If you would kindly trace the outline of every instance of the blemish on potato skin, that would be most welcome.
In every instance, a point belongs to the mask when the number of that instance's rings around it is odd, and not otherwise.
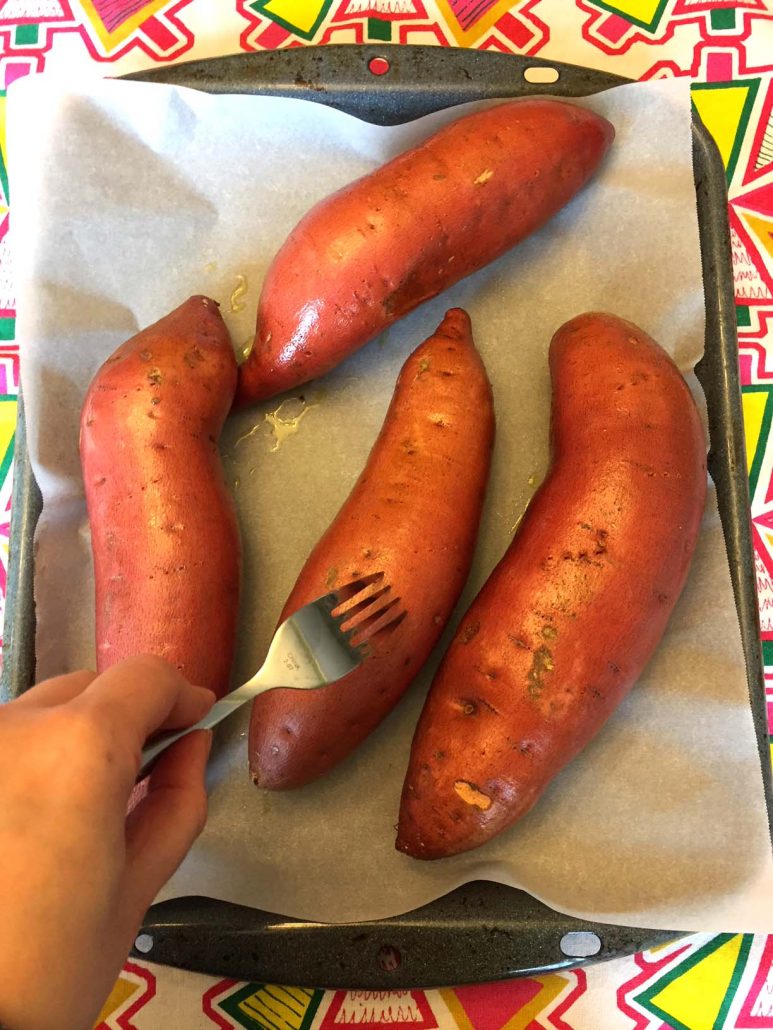
[[[608,538],[609,534],[608,531],[602,528],[597,528],[586,522],[578,522],[580,528],[592,534],[595,546],[593,553],[598,556],[607,552]],[[580,552],[585,554],[588,552]]]
[[[338,566],[333,566],[328,569],[325,581],[325,586],[329,589],[333,587],[335,583],[338,576]]]
[[[460,643],[463,645],[467,645],[478,633],[480,629],[480,623],[476,621],[476,622],[467,624],[462,631],[460,635]]]
[[[478,711],[478,707],[476,703],[469,699],[459,699],[457,703],[463,714],[468,716],[477,715]]]
[[[184,359],[185,363],[189,368],[194,369],[204,360],[204,356],[198,346],[195,346],[184,354]]]
[[[546,673],[553,671],[554,667],[552,655],[549,649],[544,644],[534,652],[532,666],[527,675],[528,687],[528,691],[530,696],[535,698],[539,696],[544,686],[544,677]]]
[[[454,790],[457,795],[464,802],[483,811],[487,811],[492,806],[492,799],[486,794],[475,784],[464,780],[458,780],[454,782]]]
[[[522,638],[517,636],[513,634],[508,634],[508,638],[517,648],[525,650],[529,650],[529,645]]]
[[[493,714],[498,715],[500,714],[498,710],[489,702],[485,699],[481,697],[477,698],[477,702],[484,707]],[[495,674],[487,674],[490,679],[496,678]]]

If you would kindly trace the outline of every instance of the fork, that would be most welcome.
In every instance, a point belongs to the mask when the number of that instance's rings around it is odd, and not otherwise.
[[[144,747],[137,781],[146,776],[161,754],[174,743],[195,729],[210,729],[222,721],[248,701],[267,691],[288,688],[298,690],[316,689],[339,680],[358,667],[370,654],[373,640],[394,630],[407,614],[399,597],[394,598],[382,572],[353,581],[303,606],[282,622],[275,632],[263,665],[248,681],[219,700],[201,720],[192,726],[165,734]]]

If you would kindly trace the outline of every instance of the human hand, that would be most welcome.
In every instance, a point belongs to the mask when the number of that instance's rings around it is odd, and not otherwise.
[[[92,1026],[128,954],[146,910],[204,827],[207,803],[204,776],[212,733],[197,730],[166,751],[151,772],[146,795],[127,816],[127,804],[138,774],[144,740],[156,731],[188,727],[203,717],[215,701],[212,691],[190,685],[171,665],[154,657],[127,660],[98,675],[85,670],[47,680],[0,709],[0,1026],[14,1030],[53,1028],[48,999],[57,998],[56,1030],[84,1030]],[[45,992],[32,989],[45,983]]]

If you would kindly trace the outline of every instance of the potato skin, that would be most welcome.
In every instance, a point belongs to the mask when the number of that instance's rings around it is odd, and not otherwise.
[[[509,102],[462,117],[417,146],[318,203],[295,227],[269,267],[260,297],[254,348],[240,369],[237,405],[249,404],[322,375],[412,309],[501,255],[537,228],[569,201],[595,171],[614,137],[613,126],[593,112],[561,101],[528,99]]]
[[[362,575],[381,572],[409,614],[389,636],[374,639],[372,656],[359,668],[339,682],[313,692],[273,691],[254,700],[249,738],[250,765],[254,782],[263,788],[282,789],[298,787],[318,778],[349,754],[392,709],[425,662],[445,626],[469,572],[489,470],[494,431],[492,394],[483,364],[473,344],[469,318],[462,309],[450,310],[434,334],[416,349],[403,366],[383,426],[364,469],[340,511],[307,560],[281,614],[279,622],[307,602]]]
[[[416,730],[402,796],[396,848],[416,858],[436,859],[476,848],[528,812],[553,777],[590,741],[636,681],[659,642],[685,582],[699,531],[706,493],[706,442],[693,398],[673,362],[654,341],[634,325],[610,314],[588,313],[567,322],[553,337],[549,354],[553,388],[550,472],[529,506],[512,543],[464,617],[436,675]]]
[[[228,689],[234,651],[240,579],[240,544],[235,512],[222,476],[217,441],[236,388],[236,363],[229,337],[215,301],[196,295],[122,345],[98,370],[87,392],[81,415],[80,451],[89,517],[95,570],[97,667],[100,671],[125,658],[148,652],[172,662],[189,680],[223,695]]]

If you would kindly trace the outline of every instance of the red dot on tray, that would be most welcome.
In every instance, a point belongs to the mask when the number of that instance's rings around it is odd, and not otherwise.
[[[387,73],[390,69],[390,64],[389,60],[383,57],[372,57],[368,63],[368,70],[374,75],[381,76]]]

